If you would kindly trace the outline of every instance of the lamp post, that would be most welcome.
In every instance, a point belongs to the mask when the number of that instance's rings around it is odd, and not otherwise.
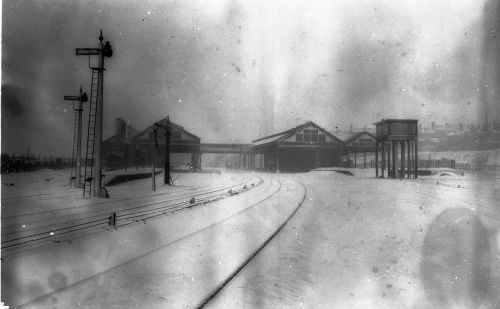
[[[170,168],[170,143],[171,131],[169,118],[167,115],[166,125],[164,125],[160,123],[156,123],[154,124],[154,128],[156,128],[155,133],[155,142],[156,140],[156,131],[158,128],[162,128],[164,130],[165,134],[165,146],[164,179],[164,184],[166,184],[171,185]]]
[[[127,171],[128,163],[128,149],[129,141],[128,132],[128,128],[130,121],[127,121],[125,124],[125,151],[124,155],[125,161],[125,171]]]
[[[171,135],[169,118],[167,115],[167,125],[165,129],[165,136],[166,140],[165,151],[165,157],[164,176],[164,184],[172,185],[171,184],[170,179],[170,139]]]
[[[155,170],[157,154],[158,143],[157,142],[157,135],[158,125],[156,122],[153,126],[154,136],[155,141],[155,145],[153,154],[152,165],[152,191],[156,191]]]

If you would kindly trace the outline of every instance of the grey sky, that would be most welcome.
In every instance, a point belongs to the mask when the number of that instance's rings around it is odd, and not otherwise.
[[[350,1],[119,1],[3,0],[2,89],[2,152],[25,152],[28,146],[36,153],[70,154],[71,150],[73,115],[71,104],[62,100],[63,95],[76,95],[81,83],[89,92],[90,76],[87,58],[73,55],[75,47],[97,47],[99,30],[103,29],[104,38],[112,43],[115,55],[106,62],[105,83],[105,138],[113,134],[115,117],[128,119],[139,130],[169,114],[175,122],[201,137],[204,142],[244,142],[312,120],[332,131],[337,126],[365,126],[383,118],[398,117],[419,119],[424,122],[481,122],[486,111],[494,117],[499,110],[498,44],[498,1],[487,3],[478,0]]]

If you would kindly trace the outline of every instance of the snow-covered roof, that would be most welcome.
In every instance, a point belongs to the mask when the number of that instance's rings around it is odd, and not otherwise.
[[[126,140],[123,136],[119,135],[114,135],[104,140],[102,143],[105,144],[113,143],[114,142],[126,144]]]
[[[168,121],[168,123],[171,129],[171,132],[182,132],[183,136],[189,136],[189,140],[193,140],[198,142],[199,143],[201,139],[199,137],[192,133],[186,130],[181,126],[173,122],[166,117],[156,122],[160,124],[161,125],[166,126]],[[145,139],[149,138],[147,136],[148,132],[153,131],[154,124],[152,124],[132,137],[132,140]],[[185,139],[184,137],[182,138]]]
[[[367,135],[375,139],[375,136],[372,134],[368,132],[364,131],[365,132],[360,132],[353,134],[349,136],[344,136],[344,138],[342,138],[345,144],[348,144],[354,141],[360,137],[364,135]]]
[[[282,132],[271,135],[252,141],[254,146],[268,144],[276,142],[277,143],[290,137],[300,130],[309,126],[315,127],[320,131],[329,137],[334,141],[340,143],[344,143],[340,139],[335,136],[318,125],[311,121],[310,121],[301,125]]]
[[[260,145],[277,141],[287,136],[288,136],[288,132],[283,132],[279,134],[277,134],[260,139],[253,141],[253,145]]]

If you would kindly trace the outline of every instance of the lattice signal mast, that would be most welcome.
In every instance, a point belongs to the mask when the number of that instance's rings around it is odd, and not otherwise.
[[[99,38],[99,48],[76,48],[76,56],[89,56],[89,67],[92,72],[91,92],[90,96],[89,117],[89,122],[87,138],[86,159],[84,188],[83,197],[106,197],[106,192],[101,184],[101,161],[102,137],[103,115],[103,86],[104,58],[112,56],[113,52],[109,40],[104,44],[101,30]],[[98,55],[98,66],[94,67],[90,66],[90,56]]]
[[[82,91],[82,87],[80,87],[80,91],[79,96],[64,96],[64,100],[73,101],[79,101],[78,107],[74,109],[75,111],[74,129],[72,155],[72,166],[71,175],[72,181],[74,178],[74,188],[81,188],[82,185],[81,180],[81,153],[82,131],[82,119],[83,103],[87,102],[88,98],[86,93]]]

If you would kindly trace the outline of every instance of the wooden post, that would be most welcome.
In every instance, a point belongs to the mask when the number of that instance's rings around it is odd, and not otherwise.
[[[391,159],[391,142],[388,142],[387,147],[387,160],[388,178],[391,178],[392,176]]]
[[[357,152],[355,152],[354,155],[354,168],[357,168]]]
[[[413,146],[411,140],[408,140],[408,178],[412,178],[413,170],[412,154],[413,148],[412,148]]]
[[[401,165],[400,179],[404,179],[405,175],[405,142],[404,140],[400,142],[401,154],[401,161],[400,159]]]
[[[415,160],[414,158],[415,164],[415,178],[418,178],[418,140],[415,140],[415,148],[414,146],[415,150],[414,154],[415,156]]]
[[[171,184],[171,173],[170,154],[171,148],[170,150],[171,142],[171,132],[169,116],[167,116],[167,123],[165,127],[164,126],[165,133],[164,131],[165,137],[165,156],[164,161],[165,159],[164,166],[164,184],[172,185]]]
[[[101,164],[102,156],[102,152],[103,120],[103,99],[104,81],[103,77],[104,67],[104,45],[103,43],[102,30],[99,38],[100,44],[100,54],[98,58],[98,76],[97,93],[96,112],[95,117],[96,121],[94,125],[95,125],[94,140],[94,158],[93,162],[94,166],[94,172],[96,176],[94,176],[95,182],[88,184],[93,186],[93,197],[105,197],[105,192],[102,186],[101,180],[102,170]]]
[[[410,172],[411,174],[411,155],[410,157],[411,149],[411,142],[410,140],[406,141],[406,142],[408,146],[407,153],[408,151],[407,158],[407,178],[410,179],[411,177]]]
[[[384,141],[381,143],[382,147],[382,160],[381,173],[381,177],[384,178],[385,162],[386,164],[385,159],[385,143]]]
[[[395,141],[393,141],[392,144],[392,178],[396,178],[397,176],[397,162],[396,158],[397,150],[397,145]]]
[[[152,166],[152,191],[156,191],[156,186],[155,177],[156,171],[155,173],[156,161],[156,148],[155,146],[154,151]]]
[[[275,162],[276,168],[276,172],[280,172],[279,163],[279,151],[277,147],[275,156],[276,158]]]
[[[378,141],[376,141],[375,154],[375,164],[376,174],[376,178],[378,178],[378,173],[379,175],[378,170],[378,143],[379,145]]]

